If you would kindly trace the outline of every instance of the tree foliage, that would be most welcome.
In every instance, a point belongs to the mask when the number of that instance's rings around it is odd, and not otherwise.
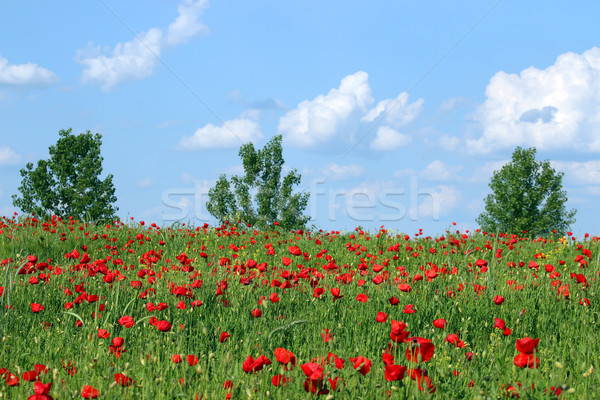
[[[483,230],[490,232],[500,232],[521,234],[525,231],[532,237],[545,236],[555,233],[563,236],[571,224],[575,222],[576,210],[567,211],[565,205],[567,198],[566,192],[562,188],[562,172],[557,173],[550,165],[549,161],[535,161],[536,148],[524,149],[518,146],[512,156],[512,161],[504,166],[500,171],[495,171],[489,185],[492,191],[485,199],[485,211],[477,218],[477,222]]]
[[[72,130],[59,130],[59,138],[56,144],[49,147],[50,158],[46,160],[38,160],[36,168],[32,163],[28,163],[25,168],[21,170],[22,182],[19,188],[21,196],[13,195],[13,205],[19,208],[26,213],[34,213],[40,216],[47,217],[55,215],[65,218],[71,216],[78,219],[85,218],[92,221],[107,218],[113,219],[118,208],[112,204],[116,201],[115,190],[112,180],[114,175],[108,175],[104,180],[100,180],[99,176],[102,172],[101,141],[101,135],[97,133],[93,136],[88,130],[85,134],[71,135]]]
[[[214,187],[210,189],[207,210],[216,218],[222,222],[229,220],[239,220],[265,230],[275,222],[279,223],[281,229],[304,228],[309,218],[303,214],[308,204],[309,194],[303,193],[293,193],[293,187],[301,182],[301,176],[295,169],[291,171],[282,179],[282,169],[284,162],[282,155],[282,135],[277,135],[271,139],[263,149],[256,150],[252,143],[244,144],[239,151],[239,156],[242,160],[244,171],[244,176],[233,176],[229,181],[225,174],[221,175]]]

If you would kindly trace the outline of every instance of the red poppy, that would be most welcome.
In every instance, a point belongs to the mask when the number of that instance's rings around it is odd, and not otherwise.
[[[98,397],[99,395],[99,391],[93,387],[89,385],[84,385],[82,389],[81,396],[86,399],[94,399]]]
[[[112,345],[118,348],[119,347],[121,347],[124,343],[124,339],[121,337],[114,337],[112,340]]]
[[[332,288],[331,291],[332,296],[334,297],[333,300],[334,301],[335,301],[343,297],[344,297],[344,295],[340,295],[340,289],[338,288]]]
[[[495,318],[494,325],[494,327],[500,329],[504,329],[506,326],[505,321],[499,318]]]
[[[44,306],[40,304],[35,303],[31,303],[31,308],[33,313],[37,313],[43,310],[44,310]]]
[[[110,337],[110,333],[104,329],[100,328],[99,327],[98,334],[98,338],[108,339]]]
[[[134,326],[135,324],[135,322],[131,316],[122,316],[118,321],[118,323],[126,328],[130,328]]]
[[[366,294],[362,294],[362,293],[357,295],[356,300],[363,303],[366,303],[368,299],[368,296]]]
[[[180,363],[182,362],[182,358],[179,354],[175,354],[171,356],[171,361],[174,363]]]
[[[300,256],[303,254],[299,247],[297,246],[289,246],[288,249],[289,253],[292,255]]]
[[[243,369],[245,373],[256,372],[262,370],[265,365],[270,365],[271,361],[263,355],[261,355],[256,359],[255,359],[249,355],[243,363]]]
[[[196,365],[199,361],[198,357],[194,355],[188,355],[186,358],[190,366],[192,366]]]
[[[163,321],[159,321],[156,325],[156,328],[160,331],[164,332],[168,332],[171,330],[172,326],[168,321],[162,320]]]
[[[231,335],[224,331],[224,332],[221,333],[219,340],[222,343],[226,342],[227,340]]]
[[[38,378],[38,372],[34,371],[27,371],[22,374],[21,377],[24,381],[31,382],[36,381]]]
[[[394,296],[395,297],[391,297],[388,301],[390,304],[395,306],[396,305],[400,303],[399,299]]]
[[[390,337],[394,342],[399,343],[404,342],[408,336],[410,332],[405,330],[407,326],[403,321],[399,321],[391,320],[391,328]]]
[[[284,370],[288,371],[293,369],[296,363],[296,358],[294,354],[288,350],[284,348],[277,348],[274,350],[274,354],[278,362],[285,365]]]
[[[418,361],[426,362],[430,360],[433,356],[435,347],[431,341],[431,340],[419,337],[413,337],[408,339],[407,340],[408,344],[405,355],[406,359],[411,362],[420,362]]]
[[[301,368],[304,373],[308,378],[309,379],[314,381],[318,381],[323,379],[323,374],[324,370],[322,366],[317,363],[312,362],[310,363],[306,363],[301,365]]]
[[[414,305],[412,304],[408,304],[410,305],[406,305],[403,311],[403,313],[408,314],[416,313],[417,312],[414,308]]]
[[[529,337],[526,337],[522,339],[517,339],[516,344],[516,348],[519,352],[527,354],[532,354],[536,349],[540,339],[533,339]]]
[[[445,340],[445,342],[447,342],[453,344],[457,347],[463,348],[465,347],[465,343],[461,340],[460,339],[458,335],[454,334],[449,334]]]
[[[403,292],[410,293],[412,291],[412,287],[408,284],[404,283],[398,285],[398,289]]]
[[[269,300],[273,303],[276,303],[280,301],[280,299],[277,294],[278,293],[273,293],[269,296]]]
[[[445,328],[447,325],[447,321],[444,319],[437,319],[433,321],[433,325],[437,328],[441,329],[445,329]]]
[[[256,318],[258,318],[262,316],[262,311],[260,309],[256,308],[251,311],[252,316]]]
[[[284,375],[279,374],[274,376],[273,376],[271,380],[272,384],[277,387],[283,385],[281,386],[285,386],[290,379],[284,376]]]
[[[330,363],[332,359],[334,364],[337,369],[342,369],[344,365],[345,361],[344,359],[338,357],[337,355],[330,352],[329,352],[326,359],[328,364],[329,363]]]
[[[128,387],[132,385],[133,383],[132,379],[129,377],[121,373],[118,373],[114,375],[115,377],[115,382],[121,386],[126,387]]]
[[[333,337],[330,333],[330,330],[328,329],[323,329],[321,333],[321,335],[323,339],[323,341],[327,343],[328,342],[333,339]]]
[[[46,383],[45,384],[37,380],[34,384],[34,388],[35,396],[38,396],[36,397],[32,396],[27,400],[31,399],[36,400],[52,400],[53,398],[47,394],[50,392],[53,383],[52,382]]]
[[[376,317],[376,321],[381,323],[385,323],[387,321],[388,313],[378,312]]]
[[[370,371],[372,364],[371,360],[367,358],[362,356],[357,356],[359,357],[353,358],[351,356],[350,360],[353,364],[354,369],[357,370],[360,374],[364,376]]]
[[[408,367],[397,365],[385,365],[385,379],[388,381],[394,381],[401,380],[404,378],[407,368]]]
[[[531,369],[539,367],[540,359],[533,354],[522,353],[518,353],[514,358],[513,362],[517,367],[522,368],[528,367]]]

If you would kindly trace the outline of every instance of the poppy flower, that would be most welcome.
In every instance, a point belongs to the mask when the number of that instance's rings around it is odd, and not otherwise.
[[[334,302],[339,299],[343,297],[344,297],[344,295],[340,295],[340,289],[338,288],[333,288],[330,290],[333,297],[333,300]]]
[[[323,341],[327,343],[328,342],[333,339],[333,337],[330,333],[329,329],[323,329],[321,333],[321,335],[323,339]]]
[[[121,347],[124,343],[124,339],[121,337],[114,337],[112,340],[112,345],[118,348],[119,347]]]
[[[303,254],[299,247],[297,246],[289,246],[288,249],[289,253],[292,255],[300,256]]]
[[[134,326],[135,324],[135,322],[131,316],[122,316],[118,321],[118,323],[126,328],[130,328]]]
[[[31,308],[33,313],[37,313],[43,310],[44,310],[44,306],[40,304],[36,303],[31,303]]]
[[[35,395],[28,398],[28,400],[30,399],[35,400],[53,400],[53,398],[47,394],[50,392],[53,383],[52,382],[46,383],[45,384],[39,381],[35,381],[37,382],[34,382],[34,389]]]
[[[227,340],[231,335],[224,331],[225,332],[222,332],[219,338],[219,341],[222,343],[226,342]]]
[[[401,380],[403,379],[407,369],[407,367],[398,365],[385,365],[385,379],[388,381],[394,381]]]
[[[344,359],[338,357],[337,355],[330,352],[329,352],[326,359],[327,361],[327,363],[331,363],[332,359],[334,364],[337,369],[342,369],[344,365],[345,361]]]
[[[391,297],[388,301],[390,304],[395,306],[396,305],[400,303],[399,299],[394,296],[395,297]]]
[[[253,317],[258,318],[262,316],[262,311],[260,309],[256,308],[252,310],[251,313]]]
[[[296,358],[294,354],[288,350],[284,348],[277,348],[274,350],[274,354],[278,362],[285,365],[284,370],[288,371],[293,369],[296,363]]]
[[[445,340],[445,342],[447,342],[453,344],[457,347],[463,348],[465,347],[465,343],[461,340],[460,339],[458,335],[454,334],[449,334]]]
[[[276,303],[280,301],[280,299],[277,294],[278,293],[273,293],[269,296],[269,300],[273,303]]]
[[[516,348],[519,352],[527,354],[532,354],[536,349],[540,339],[533,339],[529,337],[526,337],[521,339],[517,339],[516,344]]]
[[[376,317],[376,321],[381,323],[385,323],[387,321],[388,313],[378,312]]]
[[[506,326],[505,321],[499,318],[495,318],[494,323],[494,327],[500,329],[504,329]]]
[[[505,301],[504,297],[498,295],[496,296],[495,296],[493,300],[496,305],[500,305]]]
[[[24,381],[31,382],[36,381],[38,378],[38,372],[34,371],[27,371],[22,374],[21,377]]]
[[[403,313],[408,314],[416,313],[417,312],[414,308],[414,305],[412,304],[408,304],[410,305],[406,305],[403,311]]]
[[[314,288],[313,297],[315,298],[319,298],[324,294],[325,290],[324,288],[318,287],[316,288]]]
[[[431,340],[419,337],[413,337],[406,340],[408,344],[405,355],[406,359],[411,362],[420,362],[418,361],[426,362],[430,360],[433,356],[435,347],[431,341]]]
[[[515,356],[513,361],[515,366],[522,368],[529,367],[530,369],[539,368],[540,359],[533,354],[519,353]]]
[[[173,363],[177,363],[177,364],[182,362],[182,358],[179,354],[175,354],[171,356],[171,360]]]
[[[108,339],[110,337],[110,333],[104,329],[100,328],[99,327],[98,334],[98,338]]]
[[[133,382],[131,378],[121,373],[118,373],[114,375],[115,379],[115,382],[121,386],[126,387],[130,387],[133,383]]]
[[[194,355],[188,355],[186,358],[190,366],[192,366],[196,365],[199,361],[198,357]]]
[[[281,386],[285,386],[290,379],[284,376],[284,375],[279,374],[274,376],[271,379],[271,383],[275,386],[277,387],[283,385]]]
[[[372,364],[371,360],[367,358],[362,356],[359,356],[355,358],[350,357],[350,362],[353,363],[354,370],[358,370],[359,373],[364,376],[370,371]]]
[[[172,326],[168,321],[162,320],[163,321],[159,321],[156,325],[156,328],[160,331],[164,332],[168,332],[171,330]]]
[[[99,395],[99,391],[93,387],[89,385],[84,385],[82,389],[81,396],[86,399],[94,399],[98,397]]]
[[[412,291],[412,287],[408,284],[404,283],[398,285],[398,289],[403,292],[410,293]]]
[[[410,332],[406,331],[406,325],[403,321],[399,321],[391,320],[391,326],[390,339],[395,342],[398,343],[404,342],[408,336]]]
[[[248,373],[261,371],[265,365],[270,365],[271,361],[263,355],[262,355],[255,359],[249,355],[242,365],[244,372]]]
[[[301,368],[303,372],[307,377],[309,379],[314,381],[318,381],[323,379],[324,368],[317,363],[310,362],[312,363],[306,363],[301,365]]]
[[[445,329],[445,328],[447,325],[447,321],[444,319],[437,319],[433,321],[433,325],[437,328],[441,329]]]
[[[368,296],[366,294],[362,294],[362,293],[357,295],[356,300],[363,303],[366,303],[368,299]]]

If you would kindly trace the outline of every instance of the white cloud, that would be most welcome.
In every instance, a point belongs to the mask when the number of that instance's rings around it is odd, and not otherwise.
[[[78,50],[75,60],[85,67],[81,79],[83,83],[99,84],[103,90],[107,91],[122,82],[145,79],[151,75],[157,63],[162,50],[181,44],[202,33],[207,33],[208,29],[199,19],[202,12],[208,5],[208,0],[182,0],[178,7],[179,14],[176,20],[170,24],[165,33],[159,28],[153,28],[141,33],[129,42],[119,43],[110,51],[105,51],[99,47],[90,46],[86,49]]]
[[[439,139],[439,144],[443,149],[447,151],[451,151],[456,149],[460,143],[460,139],[458,137],[446,135],[442,135]]]
[[[423,179],[433,181],[447,181],[451,180],[456,179],[457,174],[462,170],[462,166],[452,166],[447,164],[440,160],[435,160],[428,165],[419,175]]]
[[[321,167],[321,172],[327,177],[333,180],[347,180],[355,178],[360,176],[364,174],[364,167],[360,165],[356,164],[341,165],[336,163],[331,163],[322,168]]]
[[[178,145],[179,149],[189,151],[211,149],[221,149],[238,147],[242,144],[250,142],[255,142],[263,137],[260,127],[257,122],[246,118],[238,118],[228,121],[223,125],[217,126],[210,123],[199,129],[191,136],[187,136],[182,138]]]
[[[470,104],[470,100],[466,98],[462,97],[454,97],[443,101],[439,107],[438,112],[442,113],[446,113],[454,110],[458,108],[466,106]]]
[[[477,166],[473,171],[473,173],[470,179],[471,182],[478,183],[489,182],[495,171],[501,170],[504,165],[512,161],[505,158],[505,160],[489,161]]]
[[[20,161],[21,157],[18,153],[16,153],[11,147],[4,145],[6,146],[0,146],[0,165],[12,165],[16,164]]]
[[[361,120],[364,122],[372,122],[381,119],[381,121],[396,128],[402,127],[416,119],[422,113],[424,100],[423,99],[419,99],[413,103],[408,103],[408,92],[402,92],[394,99],[391,98],[379,101],[377,105],[368,112]]]
[[[200,17],[205,9],[208,7],[208,0],[195,1],[191,0],[183,0],[178,6],[178,10],[179,14],[176,20],[170,24],[167,31],[166,40],[168,46],[175,46],[187,42],[194,37],[200,34],[209,34],[209,28],[200,21]]]
[[[135,186],[142,188],[144,188],[152,186],[154,183],[153,179],[151,177],[147,177],[145,178],[140,180],[136,182],[135,181]]]
[[[409,135],[403,134],[392,128],[388,126],[380,126],[377,131],[375,139],[371,142],[370,147],[371,149],[381,151],[391,151],[396,150],[409,145],[412,141],[412,139]]]
[[[373,101],[368,81],[368,73],[360,71],[343,78],[339,87],[330,90],[327,95],[319,95],[313,100],[306,100],[280,118],[278,127],[278,131],[282,133],[291,145],[306,148],[311,147],[325,142],[332,138],[353,113],[359,110],[365,111],[367,106]]]
[[[600,185],[600,161],[595,160],[584,162],[573,162],[551,161],[552,167],[559,172],[565,172],[564,178],[575,183],[585,185]]]
[[[413,206],[409,211],[409,214],[412,220],[418,220],[423,217],[436,219],[442,215],[448,215],[453,210],[458,207],[461,196],[459,191],[455,187],[446,185],[439,185],[434,190],[421,189],[418,194],[417,198],[422,200],[417,206]]]
[[[57,82],[59,79],[55,73],[34,63],[18,64],[9,64],[7,59],[1,56],[0,57],[0,84],[20,86],[47,86]]]
[[[481,137],[467,141],[469,152],[488,153],[496,149],[509,148],[516,146],[534,146],[541,150],[560,149],[573,149],[596,152],[600,151],[600,48],[595,47],[580,54],[570,52],[560,55],[554,64],[543,70],[532,67],[525,69],[519,75],[499,72],[492,77],[486,89],[486,99],[475,114],[475,118],[482,126],[483,132]]]

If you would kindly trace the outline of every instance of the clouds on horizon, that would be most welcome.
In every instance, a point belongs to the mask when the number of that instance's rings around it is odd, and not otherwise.
[[[0,84],[14,86],[25,86],[40,87],[49,86],[59,81],[58,76],[53,72],[34,63],[16,64],[9,64],[8,60],[0,55]]]
[[[85,67],[80,80],[85,84],[90,83],[100,85],[102,90],[109,91],[120,83],[135,80],[141,80],[151,76],[163,50],[186,43],[193,38],[201,34],[207,34],[210,29],[200,21],[200,17],[208,4],[208,0],[182,0],[178,6],[178,16],[165,30],[158,28],[152,28],[137,35],[130,41],[118,44],[111,50],[101,48],[90,43],[86,49],[79,49],[74,60]]]
[[[554,64],[545,69],[530,67],[523,70],[518,74],[510,74],[500,71],[491,78],[486,90],[486,100],[475,113],[475,120],[481,125],[482,135],[478,138],[467,140],[467,146],[472,153],[489,153],[497,149],[505,149],[517,146],[533,146],[541,150],[571,149],[584,152],[600,152],[600,48],[595,47],[580,54],[569,52],[559,55]]]

